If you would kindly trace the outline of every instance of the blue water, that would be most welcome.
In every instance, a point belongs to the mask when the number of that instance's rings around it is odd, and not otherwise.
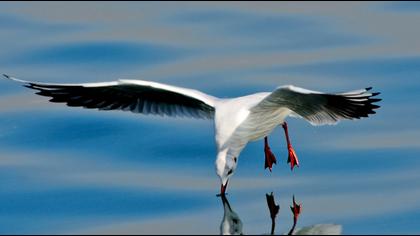
[[[344,234],[418,234],[420,211],[420,127],[419,123],[420,83],[419,4],[403,2],[337,3],[270,2],[230,3],[163,3],[157,2],[117,3],[46,3],[0,2],[0,72],[26,80],[65,83],[111,81],[119,78],[149,80],[196,89],[220,97],[234,97],[262,91],[271,91],[280,85],[289,84],[327,92],[342,92],[371,86],[382,94],[381,108],[371,118],[354,121],[344,121],[334,126],[314,127],[303,120],[288,118],[292,142],[302,165],[292,172],[286,163],[287,153],[283,131],[280,126],[270,136],[271,147],[278,160],[271,173],[264,169],[263,141],[251,142],[240,156],[238,169],[229,184],[228,195],[230,205],[242,220],[244,234],[269,233],[271,221],[264,194],[273,192],[280,209],[275,233],[286,233],[291,225],[292,215],[289,208],[293,194],[302,206],[302,212],[296,227],[330,223],[341,225]],[[224,214],[221,199],[216,197],[219,187],[219,181],[214,171],[215,150],[212,121],[155,117],[115,111],[103,112],[66,107],[60,104],[54,104],[11,81],[0,80],[0,234],[132,233],[217,234]]]

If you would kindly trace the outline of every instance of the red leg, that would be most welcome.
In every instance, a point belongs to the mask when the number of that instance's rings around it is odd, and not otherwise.
[[[266,137],[264,138],[264,142],[265,162],[265,170],[268,167],[271,173],[272,169],[273,163],[276,164],[276,159],[273,153],[272,153],[270,148],[268,144],[268,137]]]
[[[290,142],[289,136],[288,133],[288,127],[286,122],[284,122],[282,126],[284,129],[287,143],[288,153],[288,158],[287,163],[290,163],[292,171],[295,166],[299,166],[299,161],[295,152]]]

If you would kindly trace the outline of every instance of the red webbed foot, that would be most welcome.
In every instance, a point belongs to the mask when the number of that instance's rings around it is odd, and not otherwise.
[[[288,158],[287,163],[290,163],[291,169],[292,171],[294,167],[297,166],[299,167],[299,161],[295,152],[292,146],[290,145],[288,145]]]
[[[269,169],[271,173],[272,169],[273,164],[277,164],[276,158],[274,154],[272,152],[268,144],[268,139],[269,138],[265,137],[265,144],[264,148],[265,158],[265,165],[264,169],[269,168]]]
[[[288,127],[286,122],[285,121],[282,125],[283,129],[284,129],[287,143],[288,153],[288,158],[287,163],[290,163],[291,169],[292,171],[295,166],[299,166],[299,161],[295,152],[291,144],[288,132]]]

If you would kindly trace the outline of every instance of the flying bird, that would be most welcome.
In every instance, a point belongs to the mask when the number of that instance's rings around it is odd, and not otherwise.
[[[4,74],[6,78],[22,83],[26,87],[37,90],[36,94],[52,98],[48,101],[59,103],[64,103],[72,107],[81,107],[102,110],[119,110],[137,113],[176,117],[188,117],[213,120],[215,129],[215,140],[217,148],[217,155],[215,163],[216,171],[221,183],[220,193],[224,195],[229,180],[236,170],[240,153],[244,149],[248,142],[264,139],[265,167],[271,171],[273,165],[277,161],[268,144],[268,136],[277,126],[282,125],[286,137],[288,152],[288,161],[292,169],[300,164],[296,154],[291,144],[285,119],[289,116],[302,118],[314,125],[334,124],[343,119],[358,119],[375,113],[375,109],[380,108],[375,103],[382,100],[374,97],[381,93],[370,92],[371,87],[343,93],[323,93],[289,85],[278,87],[271,92],[261,92],[245,96],[233,98],[218,98],[193,89],[183,88],[155,82],[139,80],[120,80],[108,82],[69,84],[40,83],[22,80]]]

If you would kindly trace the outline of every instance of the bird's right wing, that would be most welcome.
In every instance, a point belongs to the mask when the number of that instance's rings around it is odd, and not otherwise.
[[[35,94],[51,97],[50,102],[65,103],[69,106],[103,110],[117,110],[130,111],[135,113],[165,115],[170,116],[184,116],[198,118],[212,119],[214,116],[214,103],[216,98],[196,90],[178,87],[149,81],[137,80],[121,80],[109,82],[74,84],[51,84],[26,81],[3,75],[7,78],[24,84],[24,86],[39,91]]]
[[[270,93],[251,109],[262,111],[272,111],[277,109],[280,107],[285,107],[291,110],[291,115],[301,117],[305,119],[313,125],[334,124],[343,119],[358,119],[375,113],[374,109],[381,107],[372,103],[374,103],[382,100],[377,98],[371,98],[381,93],[370,93],[371,88],[362,89],[344,93],[329,94],[305,89],[293,86],[283,86]]]

